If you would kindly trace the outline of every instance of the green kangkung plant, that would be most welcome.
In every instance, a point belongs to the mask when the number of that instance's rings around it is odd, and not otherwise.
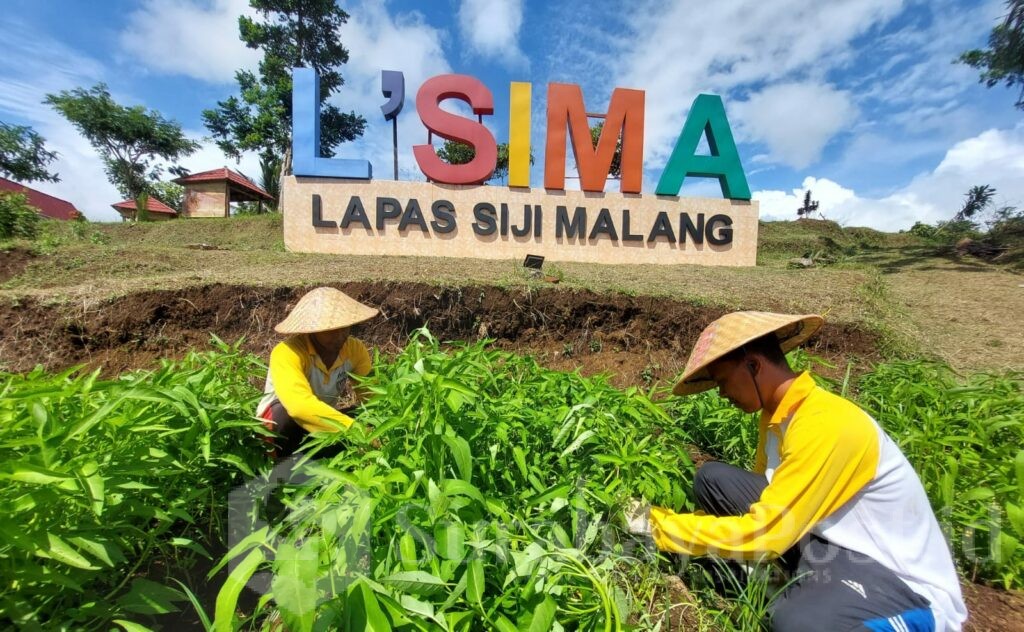
[[[180,362],[163,361],[159,368],[107,380],[76,367],[53,375],[38,369],[24,375],[0,373],[0,614],[0,627],[26,629],[111,629],[112,621],[131,626],[131,618],[174,611],[184,595],[144,576],[154,558],[163,558],[168,564],[185,563],[190,555],[207,555],[203,543],[214,528],[229,489],[256,471],[267,458],[250,417],[258,393],[248,384],[248,376],[261,369],[256,359],[236,348],[217,341],[217,351],[191,354]]]
[[[248,621],[257,626],[280,616],[288,630],[350,629],[471,630],[626,629],[647,615],[644,608],[659,578],[650,554],[613,524],[629,496],[640,496],[680,510],[691,508],[692,463],[686,451],[689,439],[664,411],[636,389],[618,390],[604,380],[542,369],[534,360],[486,348],[482,343],[441,350],[437,340],[422,330],[402,353],[364,385],[374,395],[359,412],[358,419],[373,429],[363,437],[359,431],[317,438],[286,476],[270,476],[283,509],[265,521],[260,502],[240,506],[233,514],[248,516],[249,535],[238,541],[223,562],[234,566],[218,597],[212,628],[231,631],[241,624],[236,615],[236,601],[245,583],[265,585],[264,609]],[[349,444],[335,457],[317,458],[336,441]]]
[[[980,374],[964,379],[943,365],[919,361],[884,364],[865,376],[859,382],[859,402],[876,417],[902,449],[919,474],[961,569],[970,579],[997,582],[1010,589],[1024,586],[1024,397],[1024,374],[987,375]]]
[[[376,358],[376,373],[363,383],[371,396],[357,412],[358,424],[345,433],[311,437],[302,453],[271,468],[260,440],[265,431],[250,417],[266,367],[258,359],[216,339],[214,350],[108,381],[79,369],[0,377],[0,625],[22,629],[146,629],[139,621],[184,607],[189,598],[207,629],[369,630],[594,630],[659,629],[676,604],[665,602],[663,574],[672,561],[621,530],[621,509],[632,496],[683,511],[692,509],[693,446],[722,460],[749,467],[757,439],[756,421],[713,393],[653,402],[650,393],[612,388],[605,378],[549,371],[530,359],[475,344],[443,346],[424,329],[389,363]],[[1020,374],[958,376],[940,364],[895,361],[827,386],[853,397],[884,426],[915,466],[952,544],[959,567],[969,578],[1020,588],[1024,574],[1024,380]],[[692,565],[688,571],[698,625],[730,630],[762,630],[775,589],[759,571],[728,601],[711,594]],[[229,549],[209,576],[227,568],[212,614],[172,575],[225,533]],[[256,609],[238,607],[245,589],[261,595]],[[797,351],[790,361],[801,370],[821,361]]]

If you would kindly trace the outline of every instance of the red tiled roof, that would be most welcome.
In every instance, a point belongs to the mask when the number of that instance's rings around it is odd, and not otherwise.
[[[163,213],[177,215],[177,212],[156,198],[150,197],[147,203],[147,212]],[[112,205],[113,208],[120,210],[136,210],[136,200],[126,200]]]
[[[0,176],[0,190],[9,191],[26,195],[29,204],[39,210],[42,215],[50,218],[62,220],[74,220],[82,215],[71,203],[4,178]]]
[[[237,185],[251,192],[268,200],[273,200],[271,195],[248,179],[240,174],[230,170],[225,167],[177,178],[174,182],[182,185],[190,183],[203,182],[228,181]]]

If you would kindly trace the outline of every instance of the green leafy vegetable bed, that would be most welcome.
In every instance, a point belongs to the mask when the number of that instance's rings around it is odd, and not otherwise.
[[[669,506],[688,507],[693,467],[687,454],[688,438],[663,410],[635,389],[620,392],[604,380],[545,370],[529,359],[472,345],[444,351],[425,332],[370,383],[374,396],[359,414],[359,420],[376,429],[364,439],[348,436],[331,438],[351,444],[339,456],[301,463],[278,491],[284,508],[230,552],[239,563],[217,601],[216,627],[230,630],[239,586],[260,570],[271,570],[269,609],[276,610],[289,630],[332,629],[500,629],[617,628],[644,615],[640,596],[649,597],[658,566],[636,560],[633,545],[608,518],[616,517],[630,495],[642,495]]]
[[[227,491],[266,462],[250,416],[256,394],[245,377],[262,370],[256,358],[221,343],[217,351],[192,354],[179,363],[164,362],[159,369],[108,381],[73,369],[51,376],[38,371],[23,375],[0,374],[0,621],[0,626],[13,625],[27,629],[109,629],[110,620],[170,611],[182,593],[138,576],[157,557],[173,559],[181,552],[202,552],[201,535],[212,526]]]
[[[671,564],[620,530],[620,512],[629,497],[641,496],[679,510],[692,509],[693,446],[729,461],[749,466],[756,439],[756,423],[713,394],[653,403],[644,391],[615,389],[603,379],[545,370],[530,359],[472,344],[444,348],[422,331],[396,359],[379,366],[366,386],[374,393],[357,416],[368,428],[309,442],[305,455],[270,468],[252,412],[266,368],[258,360],[216,340],[217,350],[110,381],[80,372],[0,376],[0,624],[26,629],[140,629],[141,618],[187,606],[188,593],[173,581],[164,586],[146,575],[155,559],[170,567],[205,553],[203,536],[227,537],[231,550],[219,561],[226,574],[213,611],[199,615],[210,628],[423,630],[653,629],[672,616],[661,575]],[[1024,426],[1021,375],[957,377],[943,367],[924,362],[882,365],[848,386],[901,445],[920,474],[965,575],[1015,588],[1024,585]],[[690,624],[723,629],[757,629],[769,595],[760,583],[732,602],[712,598],[698,574],[687,577],[701,604],[687,606]],[[255,610],[237,608],[244,590],[262,596]]]

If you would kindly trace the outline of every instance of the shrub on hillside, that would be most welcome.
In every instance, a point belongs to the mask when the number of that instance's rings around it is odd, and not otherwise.
[[[1003,207],[992,214],[991,218],[982,224],[966,219],[956,219],[946,222],[941,222],[933,226],[919,222],[912,227],[909,232],[927,241],[935,250],[936,255],[970,255],[997,263],[1010,264],[1019,264],[1024,261],[1024,211],[1013,207]]]
[[[958,241],[967,238],[973,239],[980,237],[982,233],[978,225],[970,220],[962,219],[943,222],[932,225],[921,222],[915,223],[907,232],[920,238],[948,253]]]
[[[37,236],[39,231],[40,217],[36,209],[29,205],[25,194],[5,192],[0,194],[0,239],[20,238],[33,239]]]
[[[1024,210],[1011,207],[1006,207],[996,212],[996,216],[990,225],[987,237],[991,242],[1003,251],[999,256],[1000,261],[1008,263],[1014,262],[1019,263],[1024,262]]]
[[[918,221],[909,229],[909,233],[916,236],[930,241],[935,239],[939,227]]]

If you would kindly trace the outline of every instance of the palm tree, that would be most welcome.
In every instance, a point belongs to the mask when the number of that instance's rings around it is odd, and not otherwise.
[[[273,198],[271,205],[273,211],[277,211],[280,198],[281,186],[281,176],[282,162],[280,158],[270,155],[263,155],[260,159],[260,186]]]
[[[811,199],[812,194],[811,190],[807,190],[804,199],[803,206],[797,208],[798,218],[810,217],[811,213],[818,210],[819,203]]]
[[[966,199],[963,206],[954,218],[954,221],[961,221],[970,218],[991,205],[996,190],[992,187],[988,185],[972,186],[966,195]]]

